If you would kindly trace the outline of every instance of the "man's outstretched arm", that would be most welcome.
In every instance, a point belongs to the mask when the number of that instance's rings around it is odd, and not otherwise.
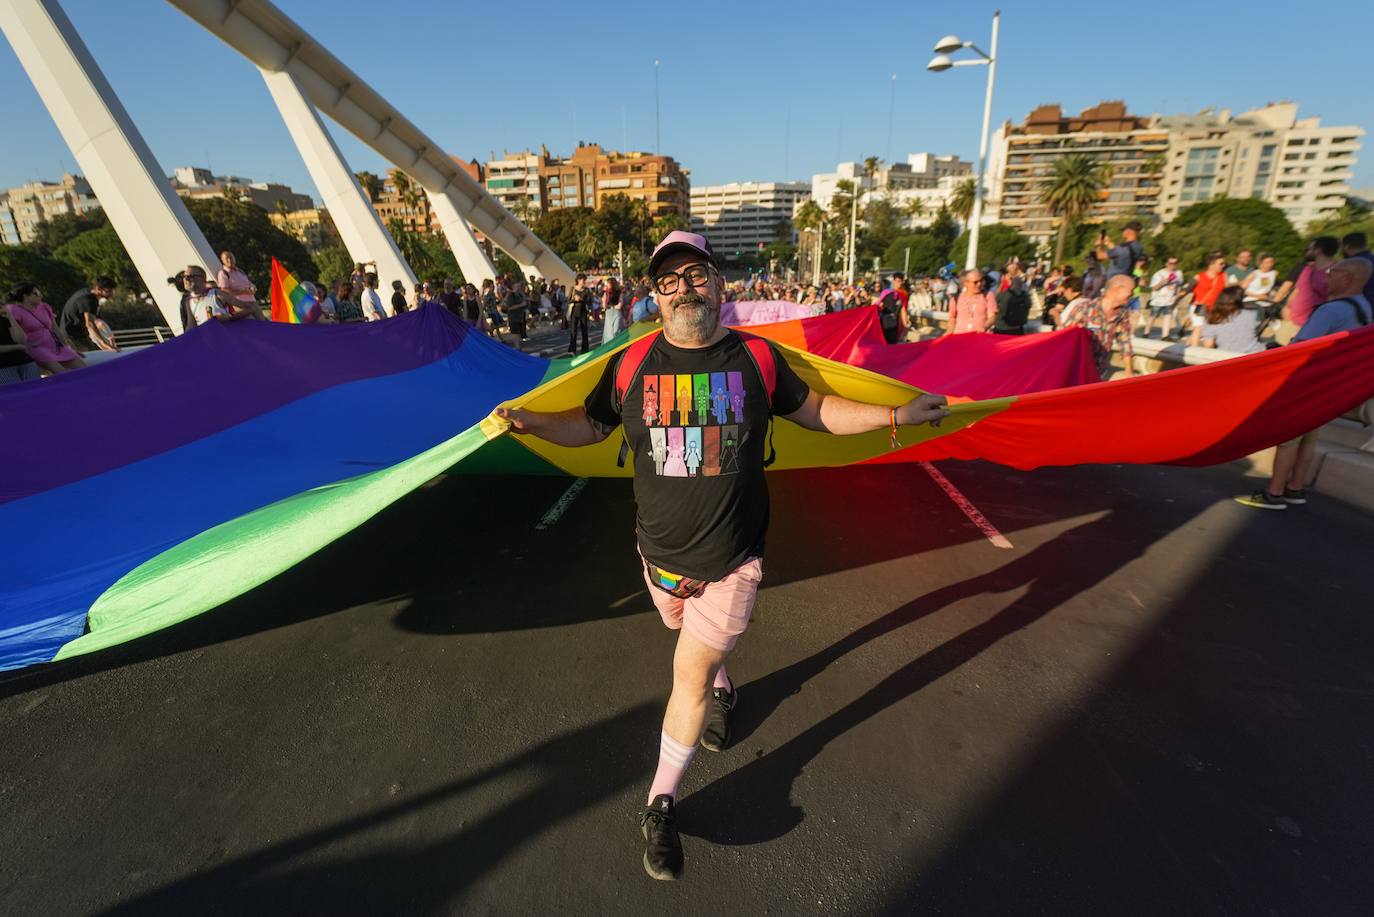
[[[892,417],[892,408],[849,400],[835,395],[825,395],[812,390],[800,409],[783,417],[811,430],[839,435],[852,435],[889,427]],[[917,425],[927,423],[937,426],[941,420],[950,414],[945,396],[926,393],[896,408],[896,421],[898,425]]]
[[[579,406],[562,412],[544,413],[515,408],[497,408],[495,415],[512,423],[510,432],[521,435],[533,435],[552,443],[567,447],[577,447],[593,445],[604,440],[612,430],[590,418],[584,407]]]

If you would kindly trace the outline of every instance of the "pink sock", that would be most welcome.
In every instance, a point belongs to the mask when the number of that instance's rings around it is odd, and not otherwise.
[[[660,755],[657,770],[648,795],[649,805],[658,795],[667,794],[675,799],[681,781],[696,750],[696,745],[688,746],[678,742],[664,732],[661,736]]]
[[[725,664],[722,663],[715,676],[713,687],[726,689],[729,692],[733,692],[733,686],[727,675]]]

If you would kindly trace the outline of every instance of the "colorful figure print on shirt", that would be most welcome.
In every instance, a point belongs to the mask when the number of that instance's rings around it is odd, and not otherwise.
[[[730,404],[735,423],[743,423],[744,417],[744,403],[745,395],[741,372],[729,372],[728,377],[728,385],[730,396]]]
[[[727,413],[729,405],[729,396],[725,387],[725,373],[711,373],[710,377],[711,397],[711,410],[717,425],[723,425],[727,420]]]
[[[692,385],[692,375],[676,375],[676,404],[679,416],[679,424],[686,427],[690,422],[689,415],[691,411],[693,398]]]
[[[707,417],[710,405],[710,385],[709,374],[702,373],[692,376],[696,418],[698,424],[707,424]]]
[[[663,472],[663,476],[688,477],[685,461],[685,448],[684,427],[672,427],[667,430],[667,458]]]
[[[721,427],[720,474],[738,474],[738,427],[733,425]]]
[[[686,429],[686,443],[685,462],[689,476],[696,477],[701,464],[702,454],[702,429],[698,427],[691,427]]]
[[[659,393],[659,415],[662,419],[665,426],[671,424],[674,404],[675,377],[671,375],[661,375],[656,377],[659,381],[658,385]]]
[[[649,430],[652,454],[655,465],[656,475],[664,476],[664,470],[667,453],[666,429],[659,427],[654,427]]]
[[[649,434],[649,446],[656,475],[668,477],[713,477],[739,473],[739,438],[747,397],[742,372],[672,375],[649,375],[644,377],[642,415]]]
[[[716,426],[710,426],[703,429],[703,443],[702,447],[704,462],[701,472],[703,476],[718,476],[720,472],[720,460],[721,428]]]
[[[657,390],[658,376],[645,376],[644,380],[643,403],[642,413],[646,427],[654,427],[657,423],[659,411]]]

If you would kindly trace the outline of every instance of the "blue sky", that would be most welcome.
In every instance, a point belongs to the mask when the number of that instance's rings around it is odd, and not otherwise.
[[[951,31],[986,47],[993,7],[958,2],[782,3],[479,3],[430,0],[277,0],[278,4],[449,151],[468,158],[544,145],[564,153],[579,139],[617,148],[654,148],[654,59],[661,60],[661,148],[692,170],[694,184],[807,178],[841,160],[925,150],[975,156],[986,71],[970,67],[934,74],[924,70],[936,38]],[[1060,102],[1071,112],[1106,98],[1124,98],[1134,113],[1193,111],[1212,105],[1239,110],[1286,98],[1300,102],[1302,114],[1374,130],[1369,44],[1374,31],[1374,4],[1347,4],[1334,18],[1302,13],[1291,2],[1195,3],[1161,0],[1148,4],[1081,2],[1010,3],[1004,8],[994,121],[1019,120],[1037,103]],[[65,0],[64,6],[167,173],[180,164],[209,165],[216,171],[285,182],[314,195],[315,190],[255,68],[175,9],[155,0]],[[0,42],[0,111],[7,134],[0,148],[0,188],[74,169],[74,162],[8,44]],[[381,159],[329,122],[353,169],[385,169]],[[1374,150],[1366,136],[1354,185],[1374,187]],[[889,145],[889,91],[896,73],[895,116]]]

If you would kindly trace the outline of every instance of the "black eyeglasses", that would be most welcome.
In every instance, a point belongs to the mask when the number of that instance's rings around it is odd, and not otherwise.
[[[699,264],[692,264],[680,272],[668,271],[655,276],[653,280],[654,289],[661,295],[672,295],[678,291],[682,282],[686,283],[689,288],[699,288],[705,286],[711,274],[711,270],[708,266]]]

